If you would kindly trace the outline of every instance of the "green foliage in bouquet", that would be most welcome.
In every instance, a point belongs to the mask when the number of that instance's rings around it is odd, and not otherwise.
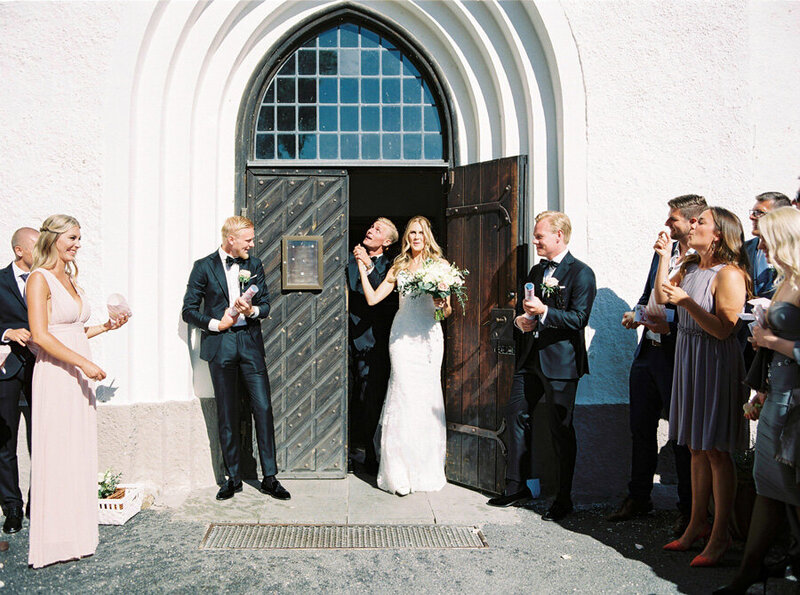
[[[439,260],[427,259],[418,270],[413,273],[403,271],[398,277],[397,283],[398,291],[404,295],[416,296],[429,295],[435,298],[445,298],[452,295],[456,297],[462,310],[462,315],[465,314],[465,304],[468,298],[465,283],[465,277],[470,273],[466,269],[460,269],[455,265]],[[436,320],[443,320],[444,316],[441,310],[437,309],[435,313]]]
[[[113,474],[110,468],[98,479],[98,499],[104,499],[113,494],[116,490],[120,480],[122,473]]]

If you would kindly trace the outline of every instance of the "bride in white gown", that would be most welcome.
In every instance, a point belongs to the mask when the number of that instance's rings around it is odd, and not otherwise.
[[[389,342],[391,370],[387,393],[377,433],[380,437],[378,487],[386,491],[403,495],[416,491],[438,491],[446,484],[444,469],[446,446],[446,431],[443,396],[440,377],[443,354],[443,336],[441,326],[434,316],[435,308],[441,308],[446,317],[453,313],[449,298],[436,300],[429,296],[412,297],[400,295],[399,308],[392,325]],[[371,306],[377,304],[394,290],[399,276],[415,272],[428,259],[442,259],[442,251],[434,239],[428,219],[417,215],[409,221],[403,236],[401,253],[395,260],[384,281],[374,291],[369,282],[363,261],[357,260],[366,299]]]

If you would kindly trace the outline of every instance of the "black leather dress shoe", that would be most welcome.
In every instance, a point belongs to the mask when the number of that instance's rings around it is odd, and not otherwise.
[[[289,500],[291,497],[290,493],[282,486],[278,480],[273,477],[269,478],[264,478],[261,484],[260,489],[261,492],[279,500]]]
[[[234,483],[234,480],[229,479],[222,485],[220,489],[216,495],[216,500],[226,500],[232,498],[236,492],[242,492],[242,482]]]
[[[531,492],[526,488],[523,489],[511,494],[497,496],[488,500],[487,503],[489,506],[500,507],[507,507],[531,498]]]
[[[560,521],[572,512],[573,512],[573,507],[571,503],[566,503],[554,502],[550,508],[542,516],[542,520],[547,521]]]
[[[623,502],[618,510],[606,517],[607,521],[616,522],[625,521],[646,515],[653,510],[653,505],[651,499],[643,500],[638,500],[628,496]]]
[[[672,526],[671,530],[673,537],[677,538],[681,537],[684,533],[690,522],[691,514],[682,512],[679,511]]]
[[[10,508],[7,512],[3,528],[4,533],[11,534],[20,531],[22,527],[23,511],[21,507]]]

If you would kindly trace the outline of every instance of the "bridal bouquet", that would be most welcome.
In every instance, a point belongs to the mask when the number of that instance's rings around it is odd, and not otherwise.
[[[429,295],[435,298],[444,298],[450,295],[454,295],[461,306],[463,315],[467,295],[465,284],[465,276],[469,274],[467,270],[459,268],[455,265],[440,260],[428,259],[423,264],[414,274],[404,270],[398,275],[397,282],[398,291],[403,295],[408,295],[413,297]],[[438,308],[435,313],[435,318],[438,322],[444,319],[444,312]]]

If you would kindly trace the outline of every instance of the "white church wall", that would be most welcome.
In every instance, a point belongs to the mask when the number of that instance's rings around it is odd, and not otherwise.
[[[95,340],[92,347],[110,376],[99,396],[112,399],[103,409],[101,461],[123,461],[130,480],[148,479],[177,490],[210,483],[219,472],[213,428],[208,428],[211,383],[180,317],[181,300],[192,261],[214,250],[221,221],[234,210],[236,127],[240,102],[257,63],[299,22],[337,2],[243,3],[207,2],[0,3],[1,126],[3,130],[0,195],[5,215],[0,221],[0,241],[21,224],[37,227],[45,216],[60,211],[72,213],[82,222],[81,278],[99,322],[105,297],[116,290],[128,296],[136,314],[126,329]],[[799,11],[789,2],[692,2],[545,0],[537,2],[362,2],[411,34],[435,62],[451,95],[458,134],[458,165],[523,153],[530,154],[529,214],[563,205],[576,226],[572,250],[595,269],[600,290],[588,331],[592,374],[582,382],[579,397],[590,422],[595,408],[627,403],[627,373],[636,338],[618,325],[623,310],[638,299],[652,253],[650,246],[666,215],[666,199],[693,191],[731,208],[744,219],[755,194],[768,189],[794,194],[799,172],[795,156],[800,133],[800,100],[793,87],[800,60]],[[615,434],[627,435],[624,409],[613,414]],[[113,436],[128,436],[114,447]]]
[[[793,194],[799,167],[792,149],[800,140],[800,127],[792,126],[800,112],[800,100],[784,92],[766,102],[760,98],[751,74],[787,88],[796,73],[800,43],[797,39],[798,13],[789,3],[772,3],[769,14],[762,12],[763,3],[653,2],[578,2],[562,2],[578,47],[586,88],[588,204],[591,215],[588,225],[589,261],[597,273],[599,293],[590,324],[595,330],[592,346],[591,375],[581,383],[579,402],[625,402],[627,398],[627,371],[637,338],[618,324],[623,310],[640,297],[652,255],[651,245],[667,214],[666,200],[684,193],[702,193],[711,203],[729,208],[741,218],[748,238],[750,226],[746,216],[756,193],[774,189]],[[780,38],[779,52],[773,39]]]
[[[104,193],[108,155],[104,142],[105,127],[106,85],[110,73],[112,50],[124,8],[113,3],[55,3],[39,5],[13,2],[0,4],[0,70],[3,82],[0,86],[0,127],[3,131],[0,152],[0,199],[3,215],[0,219],[0,262],[4,267],[13,257],[9,241],[14,230],[25,225],[38,229],[46,216],[62,212],[75,216],[82,225],[82,246],[79,256],[79,283],[85,290],[93,311],[91,323],[104,322],[106,295],[118,289],[108,280],[128,268],[128,259],[110,260],[107,249],[113,239],[126,229],[126,221],[105,222],[106,197]],[[92,341],[92,349],[113,382],[121,368],[107,359],[108,348],[125,341],[122,334],[102,336]]]

